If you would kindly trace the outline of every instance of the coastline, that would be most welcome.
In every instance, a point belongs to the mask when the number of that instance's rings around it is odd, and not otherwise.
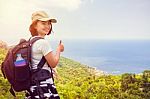
[[[103,71],[96,68],[97,67],[92,67],[88,66],[88,72],[90,72],[90,74],[97,76],[107,75],[107,73]]]

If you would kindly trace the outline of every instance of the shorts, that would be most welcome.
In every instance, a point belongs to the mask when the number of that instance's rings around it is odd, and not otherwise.
[[[53,79],[52,78],[48,78],[48,79],[37,82],[40,84],[32,84],[30,88],[27,92],[26,94],[26,98],[24,99],[60,99],[60,98],[57,92],[56,87],[54,84]],[[43,96],[40,96],[41,95]]]

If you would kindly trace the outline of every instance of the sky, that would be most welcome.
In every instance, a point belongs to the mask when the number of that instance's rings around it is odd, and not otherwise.
[[[47,38],[54,39],[109,39],[150,39],[150,0],[0,0],[0,40],[2,40],[8,43],[9,44],[14,44],[21,38],[28,38],[31,36],[29,31],[29,27],[31,23],[31,16],[33,12],[37,11],[42,10],[48,13],[48,14],[51,18],[55,18],[57,19],[57,23],[53,25],[53,29],[54,33]]]

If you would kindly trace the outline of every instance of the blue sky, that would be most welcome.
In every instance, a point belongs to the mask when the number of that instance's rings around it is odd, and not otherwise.
[[[28,28],[31,22],[31,14],[35,11],[39,10],[43,10],[47,12],[49,16],[57,19],[58,23],[53,25],[53,29],[55,33],[55,34],[51,35],[52,38],[59,39],[150,39],[150,0],[0,0],[0,35],[1,33],[0,39],[5,41],[10,44],[16,43],[20,38],[29,38],[30,36],[30,32],[29,34]]]

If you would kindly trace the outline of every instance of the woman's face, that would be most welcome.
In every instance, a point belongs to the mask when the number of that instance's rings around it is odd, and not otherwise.
[[[44,35],[48,34],[51,28],[51,24],[50,21],[38,21],[36,26],[35,27],[37,31],[38,35]]]

